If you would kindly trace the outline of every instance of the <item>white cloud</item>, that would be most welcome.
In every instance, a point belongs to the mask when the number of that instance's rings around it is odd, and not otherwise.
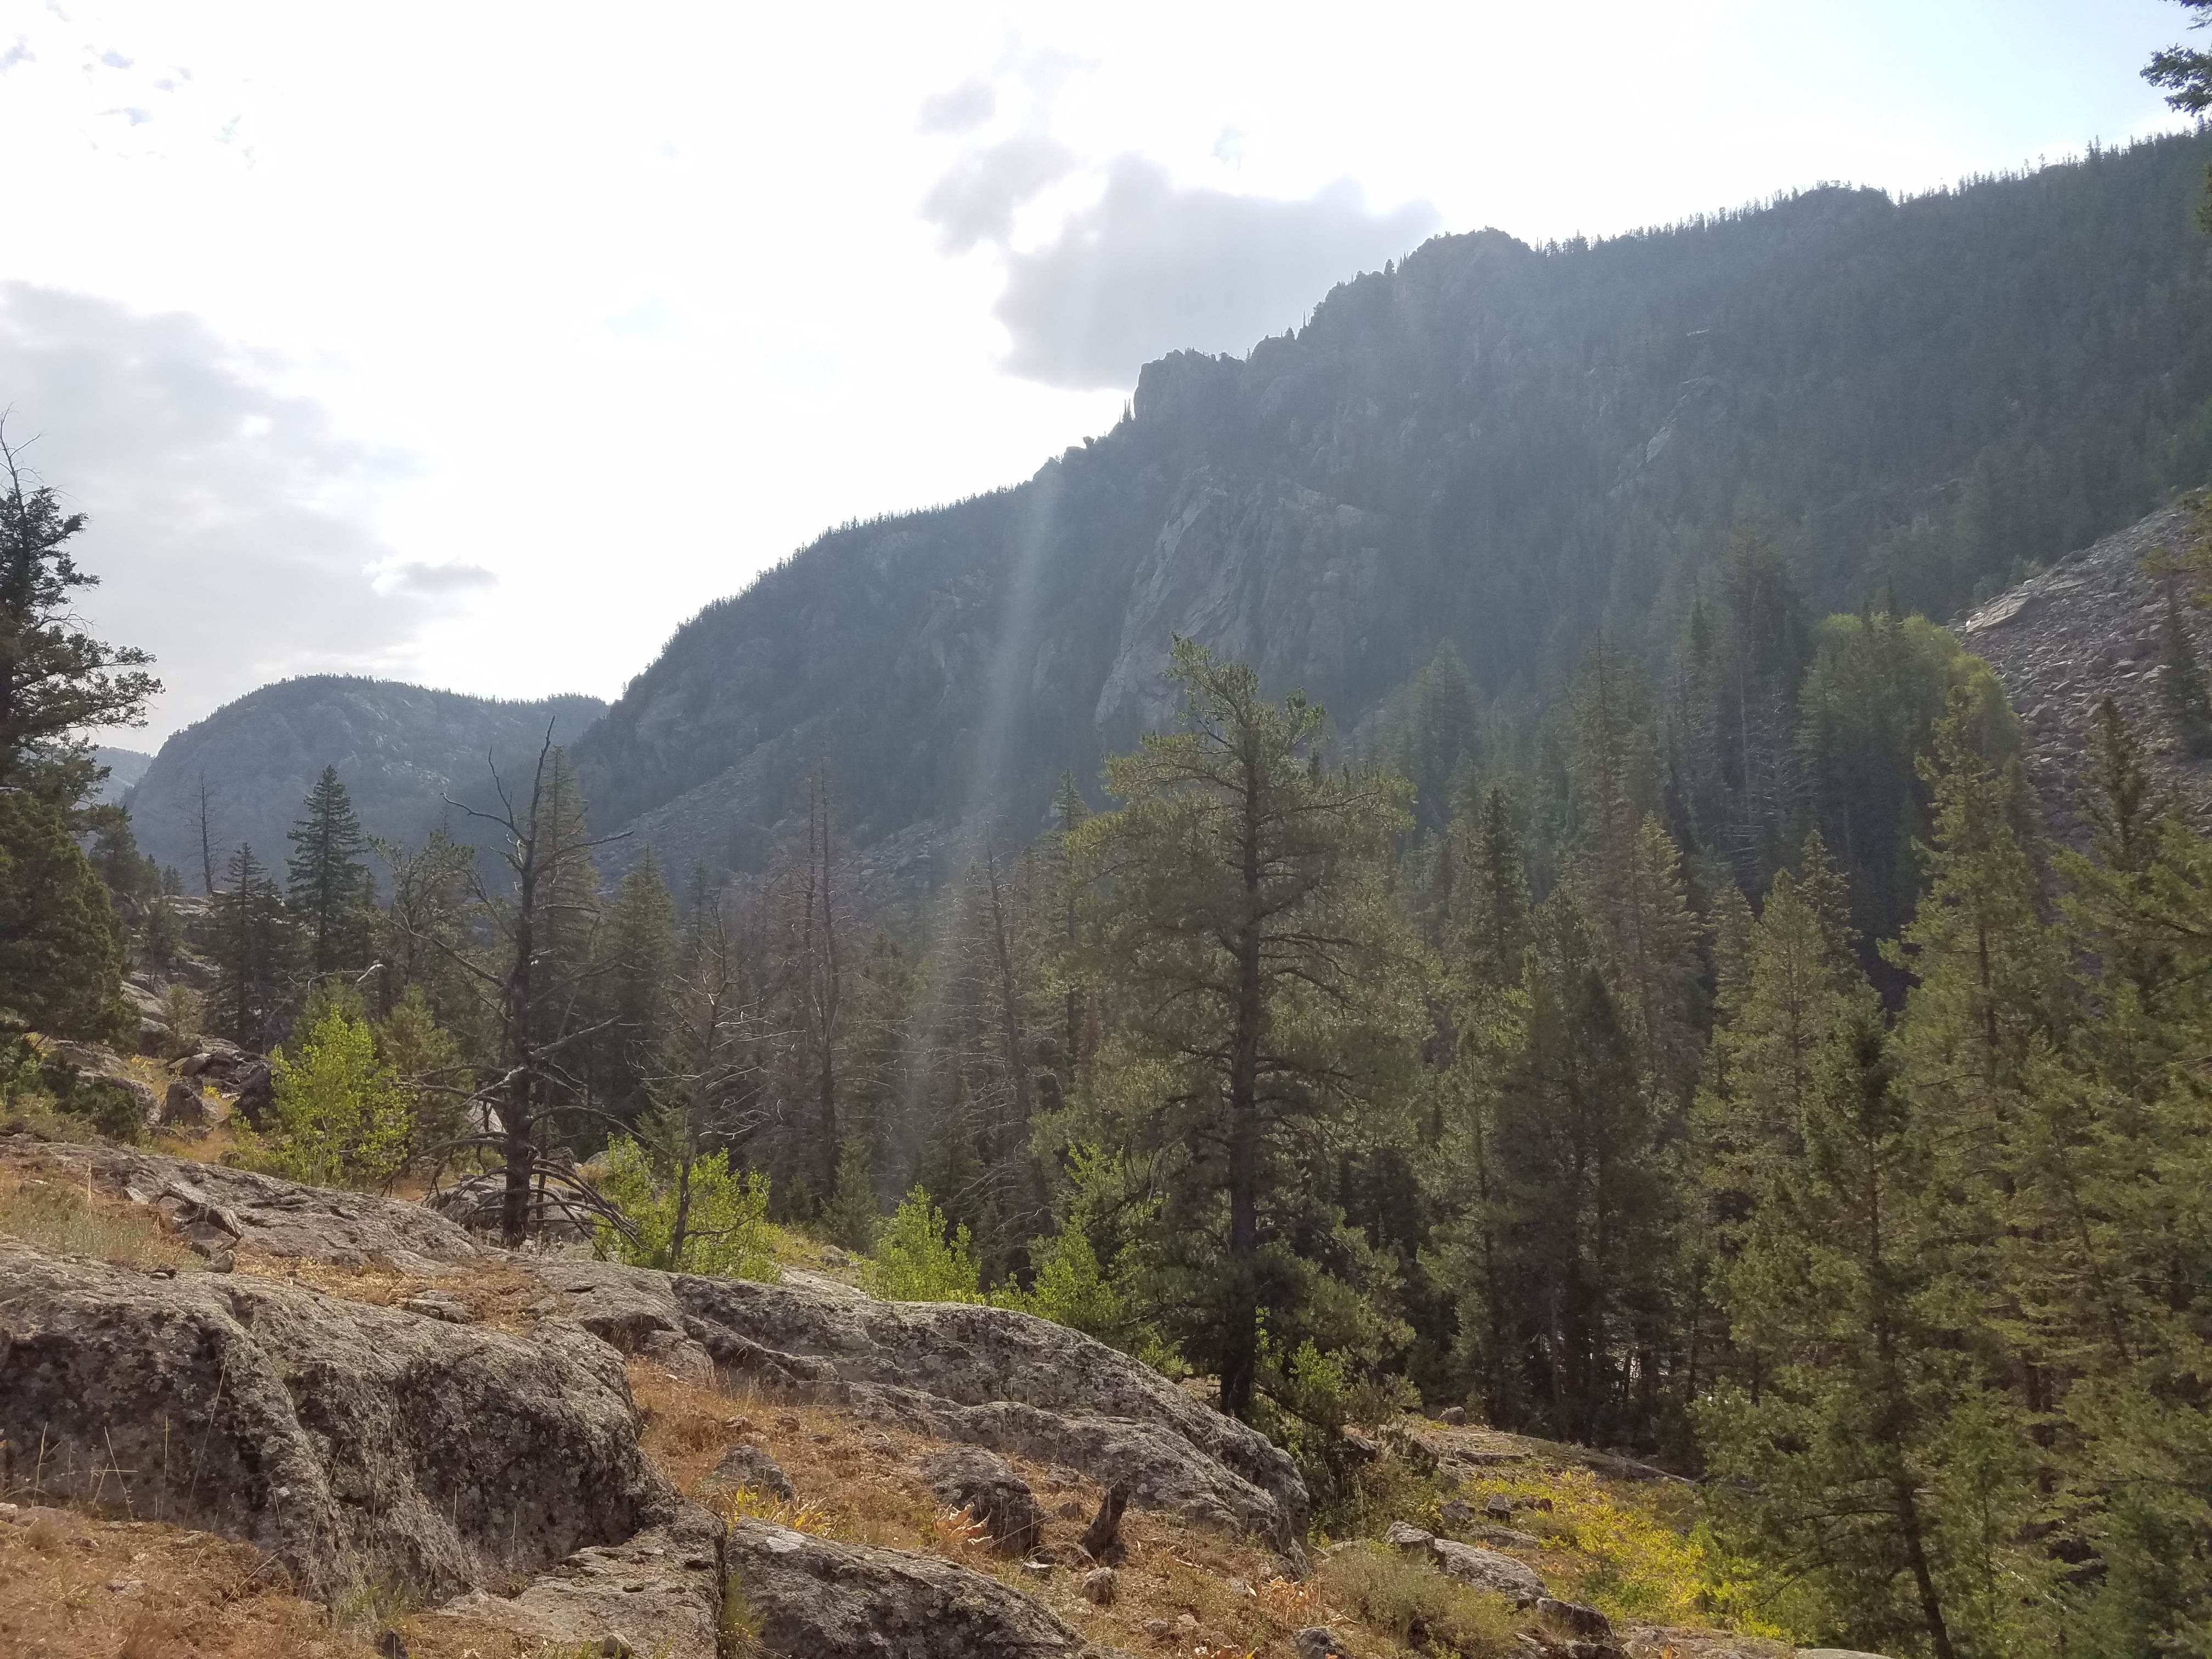
[[[101,580],[81,606],[104,638],[155,649],[166,691],[153,726],[163,731],[170,706],[195,714],[277,676],[312,667],[374,666],[403,647],[434,613],[436,597],[481,583],[487,574],[466,565],[399,565],[381,596],[369,571],[390,558],[370,524],[375,495],[408,465],[341,436],[319,404],[271,389],[268,365],[183,314],[142,315],[108,301],[19,283],[0,283],[0,397],[9,434],[38,476],[88,521],[76,548],[81,566]]]
[[[1132,155],[1115,162],[1098,202],[1069,217],[1053,240],[1009,258],[1006,288],[994,309],[1012,338],[1006,366],[1013,374],[1070,387],[1129,386],[1144,362],[1180,347],[1243,353],[1263,336],[1292,325],[1333,284],[1408,251],[1437,227],[1438,215],[1427,202],[1413,202],[1380,214],[1370,212],[1357,183],[1343,180],[1304,200],[1280,200],[1179,186],[1156,164]]]

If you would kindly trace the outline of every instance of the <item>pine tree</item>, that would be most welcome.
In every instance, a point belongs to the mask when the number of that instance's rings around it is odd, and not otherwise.
[[[229,859],[224,887],[216,894],[211,909],[214,958],[219,975],[213,1016],[219,1029],[244,1049],[264,1050],[280,1030],[292,941],[281,890],[248,845],[242,842]]]
[[[75,596],[100,580],[77,568],[69,545],[84,528],[84,514],[64,514],[52,488],[31,483],[18,451],[0,431],[0,787],[32,788],[65,814],[73,813],[98,782],[99,772],[80,733],[88,728],[143,724],[146,705],[161,687],[144,669],[152,659],[141,650],[108,645],[82,629]]]
[[[1376,1090],[1405,1061],[1413,1017],[1402,944],[1382,890],[1389,836],[1406,824],[1404,783],[1382,775],[1326,770],[1313,756],[1323,712],[1298,694],[1277,705],[1261,698],[1257,674],[1178,639],[1171,673],[1184,692],[1183,726],[1108,763],[1108,789],[1127,804],[1090,819],[1074,833],[1078,858],[1104,890],[1092,902],[1087,957],[1119,1010],[1117,1083],[1101,1089],[1112,1133],[1102,1138],[1159,1169],[1163,1199],[1155,1243],[1190,1293],[1180,1322],[1192,1359],[1218,1369],[1224,1411],[1249,1413],[1260,1375],[1262,1305],[1292,1316],[1299,1279],[1285,1230],[1308,1208],[1294,1145]]]
[[[1561,889],[1538,910],[1527,957],[1525,1044],[1500,1084],[1493,1143],[1505,1217],[1499,1269],[1510,1345],[1522,1371],[1516,1391],[1522,1410],[1557,1435],[1586,1440],[1615,1438],[1633,1428],[1632,1334],[1651,1312],[1663,1267],[1663,1194],[1653,1152],[1655,1127],[1631,1029],[1604,976],[1602,942],[1571,890]]]
[[[1652,1110],[1657,1115],[1683,1102],[1698,1060],[1695,989],[1702,965],[1698,958],[1699,927],[1687,903],[1676,847],[1655,815],[1647,814],[1638,826],[1589,860],[1583,878],[1590,910],[1600,919],[1607,943],[1608,981],[1620,1004]]]
[[[370,927],[375,890],[365,860],[370,847],[334,766],[326,766],[304,802],[304,814],[287,834],[294,849],[288,864],[288,905],[302,936],[307,973],[316,980],[334,973],[355,973],[367,967],[370,959]]]
[[[636,868],[627,874],[600,917],[592,998],[592,1023],[599,1028],[589,1044],[592,1091],[604,1109],[625,1123],[633,1123],[643,1108],[654,1052],[659,1043],[675,963],[675,912],[655,853],[648,847]]]
[[[1776,1358],[1756,1394],[1730,1386],[1708,1398],[1698,1413],[1714,1477],[1707,1487],[1728,1528],[1801,1588],[1802,1621],[1851,1646],[1957,1656],[2006,1653],[2022,1617],[2018,1589],[2035,1582],[2014,1542],[2034,1499],[2017,1430],[1992,1382],[1997,1365],[1969,1262],[1961,1262],[1947,1217],[1940,1131],[1895,1087],[1879,1012],[1862,996],[1828,1046],[1819,1083],[1794,1127],[1804,1152],[1776,1167],[1728,1285],[1738,1339]]]
[[[28,791],[0,788],[0,1019],[51,1036],[94,1040],[119,1038],[131,1024],[121,990],[126,960],[122,931],[103,884],[70,836],[60,810]]]
[[[1462,860],[1459,963],[1470,984],[1500,988],[1519,985],[1528,926],[1528,892],[1525,855],[1516,824],[1510,795],[1504,783],[1493,782],[1485,790],[1474,823],[1461,822],[1459,838],[1467,844]]]

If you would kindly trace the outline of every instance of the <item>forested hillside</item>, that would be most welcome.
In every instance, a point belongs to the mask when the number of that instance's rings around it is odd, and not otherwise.
[[[1063,769],[1082,778],[1169,707],[1161,676],[1172,630],[1256,665],[1272,691],[1304,686],[1347,730],[1449,641],[1487,696],[1548,696],[1598,627],[1639,657],[1671,646],[1737,520],[1760,521],[1786,551],[1819,610],[1885,601],[1941,618],[2141,514],[2212,465],[2212,285],[2193,215],[2210,138],[2183,135],[1906,201],[1836,186],[1613,241],[1531,248],[1497,232],[1437,238],[1395,268],[1340,286],[1295,336],[1262,341],[1243,362],[1179,355],[1146,368],[1128,419],[1016,488],[941,509],[840,529],[684,626],[575,753],[586,792],[608,825],[646,814],[667,864],[753,867],[813,765],[825,757],[858,841],[996,807],[1028,834]]]
[[[493,763],[507,773],[529,764],[550,727],[556,741],[570,742],[604,711],[599,700],[580,696],[512,702],[347,676],[313,676],[264,686],[170,738],[127,797],[138,843],[149,856],[185,874],[191,891],[211,891],[231,855],[242,845],[281,863],[288,830],[307,789],[326,765],[340,769],[367,833],[398,842],[419,842],[445,814],[444,793],[475,802],[491,793]]]

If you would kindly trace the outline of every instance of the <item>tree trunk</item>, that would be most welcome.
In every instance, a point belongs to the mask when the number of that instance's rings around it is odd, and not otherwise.
[[[1258,841],[1257,766],[1248,757],[1241,870],[1247,903],[1246,918],[1236,934],[1237,989],[1231,1053],[1229,1185],[1230,1215],[1228,1302],[1219,1397],[1223,1412],[1241,1419],[1248,1415],[1256,1379],[1258,1316],[1256,1261],[1260,1124],[1256,1092],[1261,999],[1261,931],[1256,911],[1261,878]]]
[[[530,1182],[535,1161],[532,1101],[532,984],[534,953],[534,900],[539,872],[536,866],[538,827],[534,822],[518,874],[514,950],[503,1009],[507,1066],[504,1100],[501,1111],[505,1157],[505,1182],[501,1214],[502,1243],[510,1249],[520,1247],[528,1225]],[[533,789],[532,816],[536,817],[537,797]]]

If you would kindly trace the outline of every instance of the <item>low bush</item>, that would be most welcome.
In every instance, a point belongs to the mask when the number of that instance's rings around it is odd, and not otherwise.
[[[1519,1651],[1512,1610],[1504,1601],[1448,1577],[1432,1567],[1382,1544],[1370,1542],[1339,1551],[1322,1562],[1316,1577],[1328,1601],[1399,1642],[1464,1659],[1487,1659]]]

